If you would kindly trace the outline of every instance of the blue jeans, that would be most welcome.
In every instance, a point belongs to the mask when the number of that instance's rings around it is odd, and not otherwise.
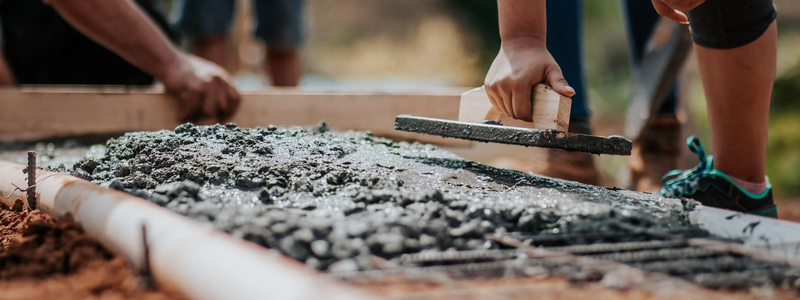
[[[565,78],[576,91],[576,95],[572,97],[571,120],[588,120],[590,116],[587,94],[586,81],[583,66],[583,5],[582,0],[547,0],[547,48],[561,68]],[[647,41],[659,20],[659,16],[649,0],[622,0],[623,13],[630,52],[631,67],[637,68],[640,64]],[[666,115],[675,114],[677,83],[660,109],[659,114]]]
[[[280,49],[297,49],[303,45],[305,32],[303,16],[304,0],[253,0],[253,6],[258,22],[254,35],[266,43],[268,47]],[[222,35],[226,35],[230,32],[234,16],[234,0],[185,0],[183,10],[178,25],[179,29],[190,38],[198,38]]]

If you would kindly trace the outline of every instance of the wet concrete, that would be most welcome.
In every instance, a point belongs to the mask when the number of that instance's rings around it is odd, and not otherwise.
[[[85,158],[65,172],[142,197],[177,212],[212,224],[217,228],[268,247],[276,249],[315,268],[345,270],[370,268],[370,254],[396,260],[403,253],[443,250],[496,249],[498,245],[482,238],[486,232],[519,232],[540,235],[572,233],[600,233],[621,228],[602,224],[626,224],[630,227],[671,229],[689,227],[684,202],[620,190],[596,187],[505,170],[463,160],[450,153],[425,144],[396,143],[361,132],[333,133],[323,124],[311,130],[299,128],[276,128],[242,129],[230,124],[225,126],[180,126],[174,131],[130,133],[109,142],[103,158]]]
[[[452,138],[456,138],[482,142],[497,143],[556,149],[597,154],[630,155],[632,150],[632,142],[620,136],[605,137],[592,135],[569,133],[553,129],[541,130],[504,126],[497,124],[480,124],[405,115],[396,117],[395,124],[395,130],[405,131]]]
[[[99,158],[104,156],[105,146],[97,144],[91,146],[77,142],[72,141],[65,143],[47,143],[17,144],[7,143],[0,146],[0,160],[7,161],[23,165],[27,165],[27,152],[32,150],[37,152],[37,166],[42,169],[55,168],[63,164],[65,168],[69,168],[77,162],[87,157]]]

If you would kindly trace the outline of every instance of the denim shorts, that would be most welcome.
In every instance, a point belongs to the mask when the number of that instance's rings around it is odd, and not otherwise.
[[[296,49],[302,47],[305,37],[305,28],[303,14],[305,0],[253,0],[253,8],[258,22],[254,35],[265,42],[269,48]],[[183,10],[178,23],[179,30],[189,38],[198,38],[222,35],[226,35],[231,31],[234,15],[234,0],[184,0]]]

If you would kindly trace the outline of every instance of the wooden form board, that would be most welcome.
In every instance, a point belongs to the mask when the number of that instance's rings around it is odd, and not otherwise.
[[[116,88],[15,88],[11,89],[0,89],[0,141],[27,141],[69,136],[93,134],[112,134],[135,131],[149,131],[175,128],[179,123],[176,119],[178,106],[175,100],[158,91],[135,90]],[[277,89],[262,92],[242,93],[242,102],[239,110],[231,121],[242,127],[291,126],[304,126],[313,125],[324,119],[333,130],[371,130],[375,135],[401,140],[412,140],[451,146],[470,146],[470,141],[442,138],[393,130],[396,115],[405,114],[456,120],[459,112],[460,91],[435,93],[395,93],[287,90]]]

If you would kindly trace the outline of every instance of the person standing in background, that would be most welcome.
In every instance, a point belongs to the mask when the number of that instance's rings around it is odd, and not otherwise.
[[[258,22],[254,35],[266,43],[267,49],[264,64],[264,69],[270,77],[273,86],[287,87],[298,86],[302,65],[300,48],[304,45],[305,29],[303,11],[305,4],[305,0],[253,0],[253,6]],[[197,55],[223,66],[227,65],[227,60],[229,56],[227,43],[230,37],[234,15],[235,0],[185,0],[181,16],[178,22],[178,28],[189,40],[191,51]]]

